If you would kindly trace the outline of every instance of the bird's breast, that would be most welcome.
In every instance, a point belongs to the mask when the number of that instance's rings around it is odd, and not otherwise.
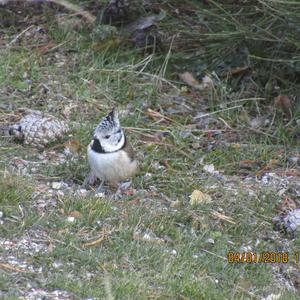
[[[120,150],[115,152],[107,153],[98,153],[93,150],[90,143],[88,147],[88,160],[91,168],[97,177],[101,180],[113,182],[116,182],[127,179],[134,175],[137,171],[138,167],[136,160],[132,160],[124,150]]]

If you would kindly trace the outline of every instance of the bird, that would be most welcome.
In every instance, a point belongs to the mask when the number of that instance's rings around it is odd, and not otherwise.
[[[100,122],[94,131],[92,140],[87,148],[87,156],[90,167],[90,173],[84,182],[90,182],[91,178],[97,178],[101,181],[100,185],[96,191],[97,192],[101,191],[102,185],[106,182],[116,186],[119,182],[130,178],[138,172],[138,164],[135,153],[120,124],[117,111],[113,108]]]

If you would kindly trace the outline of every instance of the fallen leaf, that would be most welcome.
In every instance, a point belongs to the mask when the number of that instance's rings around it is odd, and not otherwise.
[[[78,154],[80,150],[81,146],[80,142],[77,140],[70,140],[64,143],[65,151],[69,153],[69,152],[74,154]]]
[[[274,105],[275,107],[283,110],[287,110],[291,109],[292,105],[292,103],[289,97],[284,95],[281,95],[277,96],[274,100]]]
[[[69,214],[70,217],[79,218],[83,215],[78,211],[71,211]]]
[[[244,73],[249,70],[249,66],[246,66],[242,67],[238,67],[234,68],[229,71],[229,75],[239,75],[240,73]],[[228,73],[225,75],[228,76]]]
[[[179,75],[181,80],[187,84],[188,85],[198,90],[202,91],[207,89],[211,89],[213,86],[213,82],[210,76],[207,75],[203,77],[201,83],[189,72],[184,72],[183,74]]]
[[[184,72],[184,73],[180,75],[180,79],[185,83],[190,86],[195,88],[200,84],[198,80],[194,78],[194,76],[189,72]]]
[[[192,194],[190,196],[190,205],[194,206],[199,204],[206,203],[210,203],[212,200],[211,196],[207,194],[202,192],[199,190],[194,190]]]

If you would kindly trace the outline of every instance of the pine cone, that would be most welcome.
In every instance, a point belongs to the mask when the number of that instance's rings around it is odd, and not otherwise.
[[[292,237],[294,237],[296,233],[300,233],[300,209],[298,208],[297,208],[290,211],[286,214],[282,216],[276,216],[273,220],[275,226],[275,230],[280,231]]]
[[[25,144],[34,146],[38,148],[42,148],[46,145],[55,141],[63,137],[65,133],[67,133],[69,129],[67,125],[63,122],[50,115],[47,115],[37,111],[30,111],[30,113],[23,117],[20,121],[13,125],[9,126],[9,135],[13,136],[17,139],[22,141]]]

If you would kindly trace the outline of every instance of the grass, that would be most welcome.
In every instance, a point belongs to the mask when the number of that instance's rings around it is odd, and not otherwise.
[[[257,230],[270,231],[272,227],[265,220],[267,212],[272,212],[268,204],[277,201],[272,194],[265,199],[264,204],[254,200],[245,202],[246,196],[242,194],[236,199],[230,199],[230,195],[224,195],[228,203],[219,197],[211,207],[206,205],[193,210],[185,201],[183,209],[175,210],[159,202],[160,198],[142,199],[140,204],[132,205],[129,200],[112,201],[108,199],[63,197],[58,206],[52,213],[44,215],[32,224],[25,226],[26,229],[41,228],[47,232],[46,242],[53,250],[25,255],[19,252],[19,259],[25,256],[35,267],[43,269],[43,278],[38,274],[21,273],[22,283],[17,285],[20,289],[28,283],[50,290],[56,289],[69,291],[81,298],[89,297],[100,298],[107,296],[104,288],[105,280],[110,280],[111,292],[116,299],[129,298],[145,299],[151,297],[173,298],[177,296],[206,299],[211,298],[230,297],[233,288],[235,298],[242,298],[245,293],[242,285],[256,286],[256,294],[263,293],[268,286],[273,286],[269,265],[239,265],[229,264],[226,260],[227,252],[249,242],[257,237]],[[151,243],[132,239],[137,228],[142,231],[148,229],[160,237],[168,236],[171,241],[167,243]],[[233,226],[213,219],[208,212],[216,205],[228,214],[234,216],[239,224]],[[110,232],[102,242],[94,247],[85,247],[86,240],[96,240],[105,228]],[[71,211],[80,211],[80,215],[72,224],[66,220]],[[270,243],[262,242],[255,251],[263,251],[272,247]],[[16,233],[9,232],[7,238],[16,238],[21,235],[16,224]],[[215,242],[212,246],[206,240],[213,237]],[[263,213],[264,217],[255,215],[255,211]],[[6,277],[15,276],[7,272]],[[252,209],[253,215],[248,214]],[[4,213],[9,217],[9,212]],[[26,219],[31,217],[26,215]],[[6,221],[6,226],[10,223]]]
[[[202,104],[198,99],[199,94],[191,89],[181,91],[179,95],[192,110],[185,112],[174,96],[180,89],[179,82],[164,79],[158,83],[159,63],[168,60],[158,55],[144,59],[138,51],[114,49],[96,52],[91,47],[92,42],[84,32],[68,31],[49,21],[44,23],[46,44],[62,45],[55,50],[44,53],[41,49],[28,47],[35,42],[35,34],[12,49],[0,48],[0,88],[5,96],[1,101],[1,122],[5,123],[18,108],[27,107],[48,112],[61,118],[65,115],[71,126],[71,131],[60,144],[50,146],[43,152],[23,146],[8,138],[1,138],[0,158],[1,166],[0,189],[0,207],[3,214],[0,230],[1,254],[0,295],[8,299],[29,294],[32,289],[41,289],[50,293],[56,290],[67,292],[69,298],[84,299],[261,299],[271,294],[280,294],[282,299],[297,299],[299,295],[292,270],[298,271],[299,267],[292,261],[286,265],[268,264],[228,263],[227,252],[252,252],[280,251],[289,252],[290,257],[299,250],[299,239],[289,240],[273,229],[272,219],[277,213],[275,208],[284,196],[278,194],[280,187],[277,181],[264,186],[258,179],[267,173],[288,170],[287,158],[295,153],[296,142],[286,133],[291,129],[284,122],[285,114],[276,113],[272,126],[253,131],[245,120],[251,119],[255,111],[263,114],[264,108],[257,100],[241,101],[243,95],[240,91],[235,98],[229,99],[232,94],[230,83],[222,80],[213,92],[205,95]],[[111,195],[99,199],[92,192],[81,196],[78,191],[87,171],[86,151],[93,129],[100,119],[113,105],[123,112],[121,121],[138,153],[143,155],[140,172],[133,180],[131,194],[116,199]],[[63,154],[64,142],[69,140],[78,141],[81,147],[76,155],[60,163],[50,153]],[[37,172],[22,176],[12,169],[12,162],[15,157],[27,160],[37,168]],[[189,202],[189,196],[196,189],[207,192],[214,201],[193,206]],[[197,127],[193,117],[197,111],[211,112],[217,123]],[[64,181],[69,187],[60,193],[51,187],[53,181]],[[212,164],[221,173],[217,175],[204,171],[203,167]],[[285,196],[294,197],[292,184],[283,187]],[[5,41],[11,41],[16,33],[13,27],[5,36]],[[157,111],[171,119],[153,116],[148,109]],[[286,281],[295,283],[296,290],[290,290],[284,286]],[[183,52],[176,52],[171,57],[169,63]],[[172,79],[172,67],[165,75]],[[176,113],[168,113],[169,108],[176,109]],[[224,219],[216,213],[230,217]],[[274,117],[272,110],[267,117]]]

